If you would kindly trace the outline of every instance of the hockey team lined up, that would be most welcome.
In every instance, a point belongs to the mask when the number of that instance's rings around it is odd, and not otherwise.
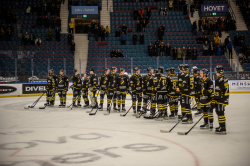
[[[216,71],[217,78],[215,81],[215,89],[213,83],[213,82],[208,76],[209,73],[207,69],[200,69],[194,66],[189,73],[189,65],[185,64],[181,64],[179,67],[180,74],[176,74],[173,67],[166,69],[166,75],[164,75],[164,67],[160,67],[157,69],[147,68],[148,74],[144,76],[140,75],[140,70],[137,66],[134,70],[135,74],[130,77],[125,74],[125,69],[121,68],[120,67],[119,74],[117,74],[117,68],[112,66],[111,71],[107,68],[105,69],[105,73],[99,79],[92,69],[91,68],[90,73],[85,73],[82,81],[79,74],[76,69],[72,77],[73,85],[69,88],[73,88],[73,107],[81,107],[81,96],[83,97],[85,105],[82,107],[87,108],[92,107],[92,110],[97,109],[103,111],[104,96],[107,95],[107,111],[110,113],[112,105],[115,112],[126,112],[125,105],[126,94],[129,93],[132,99],[133,116],[140,117],[141,115],[159,121],[178,118],[178,101],[180,102],[181,110],[181,116],[179,116],[184,124],[189,124],[193,123],[192,110],[191,105],[196,106],[198,111],[195,115],[199,115],[203,113],[204,123],[200,128],[213,130],[213,110],[215,107],[215,111],[218,116],[219,126],[215,131],[217,133],[226,134],[225,116],[224,112],[229,100],[229,87],[228,80],[223,74],[224,70],[223,66],[220,65],[216,67]],[[53,106],[55,101],[55,93],[58,93],[60,100],[60,107],[65,107],[66,103],[66,96],[69,84],[69,80],[62,70],[60,70],[60,76],[55,76],[53,69],[51,69],[47,81],[47,106]],[[97,96],[100,92],[100,105],[98,106]],[[170,106],[170,115],[168,116],[167,107]],[[90,107],[89,100],[89,96],[93,105]],[[146,115],[149,110],[150,116]],[[98,79],[101,81],[98,84]]]

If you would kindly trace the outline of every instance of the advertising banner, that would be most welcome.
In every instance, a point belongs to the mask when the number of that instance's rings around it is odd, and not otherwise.
[[[22,84],[22,94],[33,94],[44,93],[42,92],[46,91],[46,83],[36,83],[32,84]]]
[[[73,14],[98,14],[98,6],[71,6],[72,15]]]
[[[20,90],[20,84],[0,84],[0,93],[1,97],[3,95],[19,95],[21,93]]]
[[[232,91],[250,91],[250,80],[229,80],[229,90]]]
[[[201,4],[201,12],[208,13],[213,13],[224,12],[228,12],[228,5],[226,4]]]

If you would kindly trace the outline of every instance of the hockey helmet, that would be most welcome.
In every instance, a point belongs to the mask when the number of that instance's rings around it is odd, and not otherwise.
[[[109,70],[109,68],[105,68],[104,70],[105,72]]]
[[[64,70],[62,69],[60,69],[60,72],[64,72]]]
[[[218,67],[217,65],[215,69],[217,73],[222,74],[224,71],[224,67],[222,65],[218,65]]]
[[[158,69],[154,69],[154,74],[158,74],[159,72],[159,70]]]
[[[181,70],[183,70],[183,66],[185,65],[181,64],[179,66],[180,71]]]
[[[48,75],[50,76],[50,77],[54,75],[50,72],[49,73]]]
[[[189,69],[189,65],[188,64],[184,64],[183,66],[183,70],[188,71]]]
[[[171,74],[174,74],[175,72],[175,68],[173,67],[172,66],[169,70]]]
[[[168,69],[165,70],[167,73],[170,72],[170,68],[166,68]]]
[[[120,71],[121,72],[126,70],[124,68],[120,68],[119,72]]]
[[[89,76],[89,73],[87,72],[85,72],[86,76]]]
[[[192,70],[193,73],[198,74],[199,74],[199,68],[195,66],[193,66],[191,70]]]
[[[90,69],[89,71],[93,71],[94,73],[94,69]]]
[[[148,67],[147,70],[149,73],[152,69],[153,71],[152,67]]]
[[[141,70],[137,67],[135,67],[134,70],[135,73],[136,71]]]
[[[118,68],[115,67],[112,67],[111,69],[112,71]]]
[[[164,67],[163,66],[159,66],[158,70],[160,73],[164,73]]]
[[[76,73],[77,71],[77,69],[74,69],[73,72]]]
[[[207,69],[203,68],[200,70],[204,73],[202,74],[206,74],[207,77],[209,72]]]

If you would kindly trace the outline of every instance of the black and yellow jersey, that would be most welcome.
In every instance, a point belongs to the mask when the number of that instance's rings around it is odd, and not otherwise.
[[[214,99],[216,104],[228,105],[229,103],[229,87],[228,78],[227,78],[223,75],[219,76],[215,81],[215,86]]]

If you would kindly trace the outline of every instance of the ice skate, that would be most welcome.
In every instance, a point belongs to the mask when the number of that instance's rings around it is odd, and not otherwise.
[[[226,128],[225,127],[221,127],[218,129],[216,129],[215,133],[218,134],[226,134]]]
[[[209,124],[207,123],[202,124],[204,125],[200,125],[200,128],[203,129],[209,129]]]

